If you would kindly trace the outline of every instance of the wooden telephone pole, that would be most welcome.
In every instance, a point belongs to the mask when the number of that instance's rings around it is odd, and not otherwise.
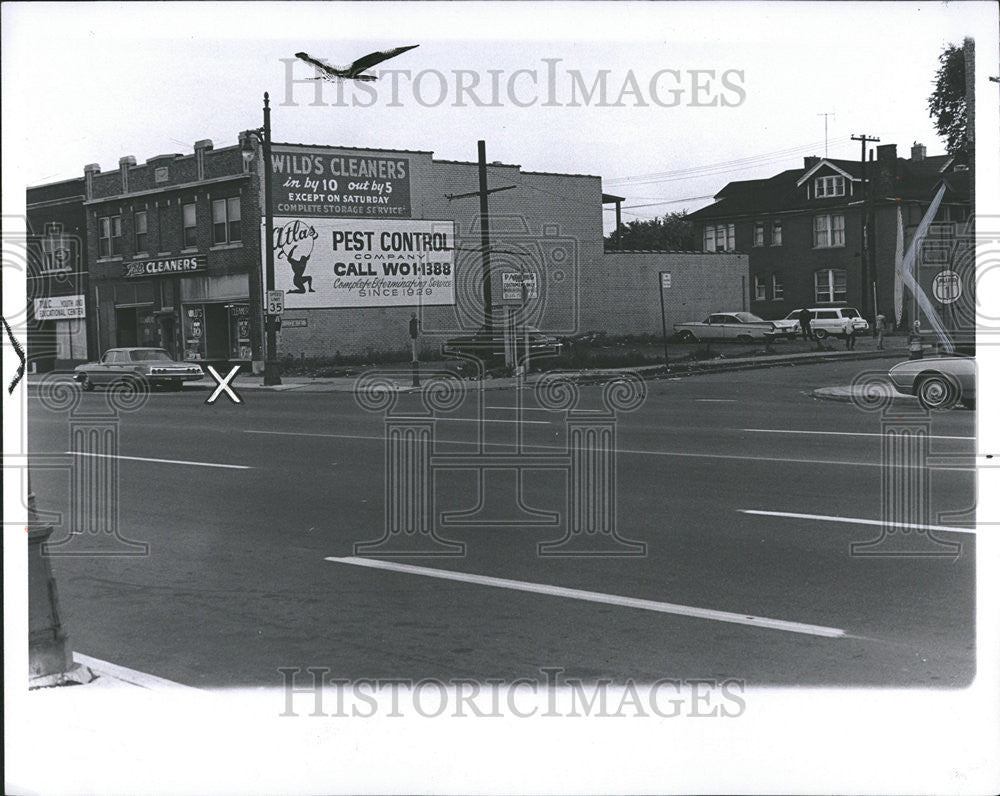
[[[861,279],[862,283],[861,298],[861,311],[863,315],[868,315],[870,274],[869,259],[869,242],[870,220],[869,189],[867,171],[867,146],[869,142],[876,143],[881,140],[877,137],[862,134],[850,136],[852,141],[861,141],[861,170],[862,190],[861,223],[860,227],[861,231]],[[871,199],[875,199],[873,193]]]

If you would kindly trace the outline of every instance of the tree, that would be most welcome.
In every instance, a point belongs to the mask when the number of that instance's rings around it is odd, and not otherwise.
[[[608,249],[672,251],[693,251],[695,240],[694,223],[687,217],[687,211],[683,210],[648,220],[634,220],[624,224],[622,230],[616,230],[605,239]]]
[[[949,154],[968,153],[970,148],[968,132],[968,116],[966,86],[966,70],[965,45],[959,46],[948,44],[939,56],[940,66],[936,73],[934,90],[928,99],[928,107],[938,133],[946,142],[946,147]]]

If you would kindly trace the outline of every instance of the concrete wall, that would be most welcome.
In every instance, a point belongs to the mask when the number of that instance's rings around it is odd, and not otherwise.
[[[662,334],[661,309],[659,288],[661,272],[671,272],[671,287],[662,291],[668,335],[672,333],[672,324],[680,322],[702,320],[712,312],[744,310],[748,305],[748,256],[744,254],[627,252],[607,252],[603,257],[602,267],[586,274],[583,281],[581,331],[602,331],[612,335],[631,334]]]

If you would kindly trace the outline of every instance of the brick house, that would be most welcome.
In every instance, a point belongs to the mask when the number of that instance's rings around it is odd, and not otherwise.
[[[728,183],[715,197],[715,203],[690,214],[703,251],[739,251],[749,254],[751,311],[767,319],[783,318],[792,310],[807,306],[855,306],[869,319],[879,310],[894,321],[894,260],[897,238],[897,206],[901,213],[906,247],[941,183],[947,187],[932,227],[932,234],[950,241],[961,234],[970,215],[969,172],[960,159],[947,155],[927,157],[925,147],[914,143],[909,159],[898,157],[894,143],[876,147],[876,158],[863,162],[806,156],[802,167],[785,171],[769,178]],[[948,257],[939,257],[935,264],[931,247],[925,245],[920,270],[921,284],[926,281],[925,269],[941,271]],[[904,303],[902,325],[914,316],[910,301]],[[866,184],[869,221],[867,247],[864,240]]]

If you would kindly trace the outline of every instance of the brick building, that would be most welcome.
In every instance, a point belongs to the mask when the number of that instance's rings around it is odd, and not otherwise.
[[[808,157],[801,168],[788,170],[766,179],[730,182],[717,194],[713,204],[691,214],[703,251],[739,251],[749,254],[751,311],[766,318],[781,318],[794,308],[844,305],[857,306],[866,317],[874,317],[877,309],[894,321],[897,207],[901,216],[906,248],[941,184],[947,188],[930,233],[939,242],[926,248],[919,263],[921,284],[927,284],[951,261],[946,251],[963,232],[970,215],[969,172],[961,160],[947,155],[927,157],[925,147],[914,143],[909,159],[898,157],[895,144],[877,146],[877,158],[868,162]],[[904,303],[902,323],[906,326],[915,315],[911,299]],[[864,231],[865,216],[869,218],[867,240]],[[971,297],[971,279],[966,294]]]
[[[87,334],[86,313],[88,288],[85,256],[86,250],[86,220],[84,208],[84,181],[82,177],[28,189],[26,197],[27,223],[27,345],[31,369],[41,371],[71,366],[87,360],[97,349]]]
[[[134,157],[121,157],[118,170],[102,172],[96,163],[85,167],[86,240],[92,312],[88,314],[88,330],[101,351],[114,346],[161,346],[178,359],[206,361],[251,361],[254,346],[260,346],[252,312],[260,306],[251,299],[260,295],[259,193],[255,175],[247,168],[238,145],[215,150],[210,140],[196,141],[193,155],[159,155],[138,166]]]

